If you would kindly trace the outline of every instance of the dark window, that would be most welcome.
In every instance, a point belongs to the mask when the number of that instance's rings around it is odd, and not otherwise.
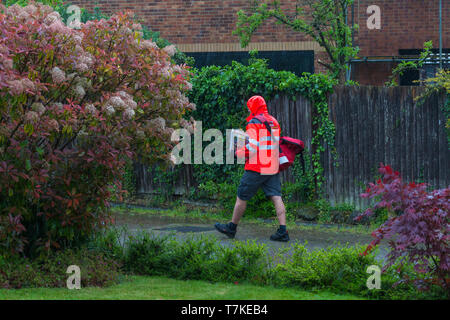
[[[399,85],[404,86],[413,86],[418,85],[420,84],[414,81],[416,81],[420,79],[420,71],[418,70],[407,70],[401,75],[400,76],[400,80]]]
[[[294,72],[295,74],[300,75],[304,72],[314,73],[314,51],[259,51],[257,57],[260,58],[268,59],[268,63],[270,68],[280,71],[283,70]],[[211,65],[215,65],[222,66],[231,64],[233,60],[242,63],[247,63],[250,56],[249,56],[248,52],[186,52],[187,55],[194,57],[195,61],[195,66],[200,68],[201,67]]]
[[[410,86],[419,85],[418,80],[423,80],[427,78],[434,77],[439,66],[439,49],[432,49],[432,54],[428,60],[424,63],[423,67],[419,70],[411,70],[405,71],[403,75],[400,76],[400,80],[399,84],[405,86]],[[402,56],[418,56],[424,49],[400,49],[398,53]],[[450,68],[450,49],[443,49],[443,68]]]

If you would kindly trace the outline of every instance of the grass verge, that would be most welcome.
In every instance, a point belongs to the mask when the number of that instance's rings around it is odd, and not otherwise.
[[[119,284],[104,288],[88,287],[77,290],[69,290],[65,288],[40,288],[14,289],[0,289],[0,300],[111,300],[156,300],[160,299],[169,300],[248,300],[352,300],[358,300],[362,298],[348,294],[338,294],[325,291],[306,291],[290,288],[276,288],[269,286],[265,287],[247,284],[212,283],[198,280],[177,280],[164,277],[134,276],[128,276]]]

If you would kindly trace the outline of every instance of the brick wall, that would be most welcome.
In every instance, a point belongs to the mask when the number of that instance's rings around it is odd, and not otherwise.
[[[143,0],[139,1],[133,0],[129,1],[121,0],[101,0],[97,1],[81,0],[73,0],[72,3],[77,4],[90,10],[96,5],[104,12],[108,14],[123,10],[129,9],[135,12],[145,25],[160,33],[162,37],[177,45],[179,49],[185,52],[194,51],[237,51],[241,50],[238,37],[231,34],[235,28],[237,19],[237,11],[248,8],[248,0],[206,0],[202,1],[190,0]],[[323,60],[327,57],[323,53],[323,49],[309,38],[302,34],[294,32],[284,26],[275,24],[274,21],[267,21],[253,36],[250,44],[245,50],[257,49],[261,51],[294,50],[314,50],[316,56]],[[282,1],[282,8],[288,12],[295,12],[295,1]],[[324,69],[315,58],[315,71],[323,73]]]
[[[355,2],[355,22],[361,27],[355,38],[355,44],[361,47],[360,56],[387,56],[398,55],[398,49],[415,49],[422,48],[425,41],[432,40],[435,47],[439,47],[439,0],[361,0]],[[368,6],[373,4],[378,5],[381,10],[381,30],[369,30],[366,25],[367,17],[369,16],[366,12]],[[450,0],[443,0],[443,33],[444,47],[450,47]]]
[[[100,0],[96,1],[80,0],[71,1],[91,10],[96,2],[102,11],[110,14],[119,11],[129,9],[135,11],[143,23],[155,31],[159,31],[162,37],[176,44],[183,51],[202,50],[219,51],[218,47],[225,51],[239,50],[239,38],[230,34],[235,27],[238,10],[248,8],[248,0],[138,0]],[[415,49],[422,48],[425,41],[432,40],[436,48],[439,44],[438,0],[355,0],[355,22],[361,27],[355,35],[355,44],[361,48],[359,56],[396,56],[399,49]],[[257,46],[259,50],[315,50],[315,70],[320,73],[324,68],[317,63],[317,59],[326,60],[326,55],[323,50],[302,34],[296,33],[283,26],[275,24],[269,20],[253,37],[250,49]],[[352,72],[354,79],[364,84],[382,85],[386,80],[394,64],[368,63],[355,65]],[[366,22],[369,15],[365,12],[370,5],[378,5],[381,10],[381,30],[368,30]],[[443,0],[443,31],[445,48],[450,48],[450,0]],[[281,0],[284,9],[291,13],[295,10],[296,0]],[[351,21],[351,10],[349,10],[349,24]]]
[[[359,57],[372,56],[399,56],[399,49],[421,49],[425,41],[432,40],[435,48],[439,48],[439,0],[355,0],[355,21],[360,27],[359,31],[355,36],[355,45],[360,47]],[[352,76],[362,84],[382,85],[387,79],[396,63],[360,63],[353,65]],[[443,48],[450,48],[450,0],[442,0],[443,10]],[[367,25],[367,19],[368,15],[366,11],[369,5],[378,5],[381,10],[381,30],[368,30]],[[351,14],[348,19],[351,20]]]
[[[235,27],[238,10],[248,8],[248,0],[205,0],[201,1],[193,0],[133,0],[129,1],[123,0],[98,0],[98,6],[103,11],[110,14],[125,9],[133,10],[143,20],[143,24],[149,26],[152,30],[161,32],[161,36],[172,42],[179,44],[204,43],[239,43],[238,37],[230,34]],[[265,23],[264,27],[257,32],[252,40],[256,42],[272,42],[301,41],[306,40],[305,36],[290,31],[286,27],[269,23]],[[78,4],[91,10],[95,5],[95,1],[85,0],[74,0],[73,3]],[[283,7],[287,10],[295,9],[295,1],[285,1],[288,5]]]

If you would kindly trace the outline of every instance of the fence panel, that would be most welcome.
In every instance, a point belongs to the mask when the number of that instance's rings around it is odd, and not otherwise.
[[[332,203],[352,203],[360,208],[369,204],[358,195],[365,190],[367,183],[377,179],[379,163],[388,164],[400,172],[404,180],[430,183],[434,188],[443,188],[450,185],[450,175],[449,164],[450,154],[445,126],[446,120],[442,110],[446,98],[445,94],[431,96],[424,104],[419,106],[413,99],[425,90],[420,87],[359,87],[337,86],[329,98],[330,117],[336,125],[335,143],[338,159],[333,158],[331,150],[327,147],[322,157],[325,179],[324,193]],[[302,139],[307,149],[311,151],[312,125],[312,106],[308,100],[300,96],[291,101],[287,96],[279,96],[268,102],[269,111],[280,123],[282,130],[281,134]],[[156,192],[168,186],[154,184],[152,178],[151,170],[136,163],[137,189],[138,193],[151,193]],[[172,187],[175,193],[184,194],[194,183],[191,165],[184,165]],[[294,182],[289,168],[282,175],[283,181]]]
[[[450,155],[445,128],[446,120],[442,110],[446,98],[445,94],[439,95],[434,95],[425,101],[423,105],[419,105],[413,100],[425,90],[419,87],[397,87],[393,88],[379,87],[336,87],[334,92],[330,97],[330,114],[336,126],[336,147],[338,158],[336,170],[329,170],[325,175],[327,195],[332,202],[344,202],[353,203],[359,207],[364,207],[368,204],[358,196],[365,188],[368,182],[376,181],[377,171],[380,163],[389,164],[396,170],[400,172],[405,181],[416,181],[429,183],[435,188],[443,188],[450,185]],[[327,167],[332,167],[329,161],[323,164]]]

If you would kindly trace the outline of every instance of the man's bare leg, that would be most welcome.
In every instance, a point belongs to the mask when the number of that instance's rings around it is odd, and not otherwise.
[[[282,199],[281,196],[272,196],[271,199],[275,207],[275,209],[279,223],[282,226],[286,226],[286,210]]]
[[[237,196],[233,213],[232,222],[233,223],[237,225],[242,217],[246,209],[247,203],[247,201],[242,200],[238,197]]]
[[[236,229],[238,224],[244,213],[247,205],[247,201],[242,200],[238,197],[237,197],[233,213],[232,220],[230,223],[225,224],[217,223],[215,224],[215,228],[220,232],[226,235],[230,238],[234,238],[236,233]]]
[[[288,233],[286,229],[286,210],[283,202],[281,196],[272,196],[271,199],[275,207],[276,212],[279,223],[280,226],[275,234],[271,235],[270,239],[274,241],[281,241],[285,242],[289,241],[289,237]]]

